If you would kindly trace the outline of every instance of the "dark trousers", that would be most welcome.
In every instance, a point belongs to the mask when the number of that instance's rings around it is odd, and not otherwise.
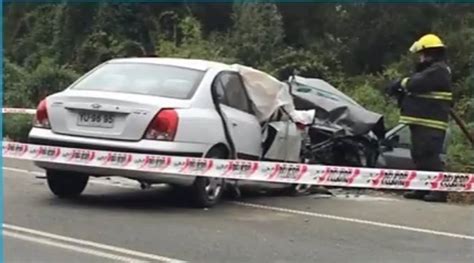
[[[440,158],[440,154],[442,154],[445,137],[445,131],[438,129],[414,125],[411,125],[410,127],[412,147],[411,151],[411,155],[417,169],[423,171],[444,171],[445,168],[443,163]]]
[[[415,125],[411,125],[410,127],[412,147],[411,151],[411,155],[414,162],[417,170],[424,171],[444,171],[445,168],[440,156],[441,152],[442,154],[445,137],[445,131],[437,129]],[[430,191],[415,191],[421,194],[428,194]],[[445,193],[437,192],[438,193],[433,192],[433,194],[441,195],[445,195]]]

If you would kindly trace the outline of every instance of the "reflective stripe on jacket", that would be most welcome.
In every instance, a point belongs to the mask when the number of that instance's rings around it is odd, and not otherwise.
[[[413,96],[422,98],[426,98],[443,100],[452,101],[452,93],[450,92],[427,92],[429,93],[419,94],[413,94]]]
[[[407,93],[401,104],[401,112],[400,123],[419,125],[432,128],[446,130],[448,126],[449,116],[449,112],[452,104],[451,79],[451,75],[449,67],[444,62],[436,62],[429,67],[408,77],[403,79],[401,83],[402,87],[407,91]]]

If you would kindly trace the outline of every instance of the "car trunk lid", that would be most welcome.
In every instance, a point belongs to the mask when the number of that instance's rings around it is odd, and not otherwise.
[[[57,94],[48,99],[48,113],[52,129],[56,133],[79,136],[119,140],[137,141],[142,139],[151,121],[160,110],[166,108],[189,108],[190,104],[189,100],[166,98],[155,96],[142,95],[125,93],[92,91],[82,91],[68,90],[68,91]]]

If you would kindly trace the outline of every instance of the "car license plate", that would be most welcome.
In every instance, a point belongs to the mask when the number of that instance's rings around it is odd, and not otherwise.
[[[112,128],[114,125],[114,115],[110,113],[94,112],[79,112],[78,116],[77,125],[80,126],[93,127],[108,128]]]

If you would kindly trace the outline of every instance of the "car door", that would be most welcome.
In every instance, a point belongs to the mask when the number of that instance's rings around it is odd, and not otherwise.
[[[404,124],[400,124],[387,133],[384,145],[384,152],[382,153],[383,159],[379,166],[394,169],[405,169],[409,170],[416,169],[415,165],[411,157],[411,152],[410,150],[412,146],[411,140],[411,136],[409,126]],[[446,162],[446,156],[447,150],[451,137],[451,131],[448,127],[441,155],[440,156],[442,162]]]
[[[411,157],[411,139],[409,126],[402,124],[397,126],[388,133],[385,142],[383,156],[383,162],[382,166],[386,168],[397,169],[404,169],[411,170],[415,169],[415,165]]]
[[[226,122],[227,127],[231,136],[239,158],[250,159],[255,159],[260,157],[262,148],[261,145],[261,127],[256,117],[253,113],[250,100],[248,96],[241,78],[239,74],[235,72],[221,72],[216,78],[213,84],[221,110]]]

